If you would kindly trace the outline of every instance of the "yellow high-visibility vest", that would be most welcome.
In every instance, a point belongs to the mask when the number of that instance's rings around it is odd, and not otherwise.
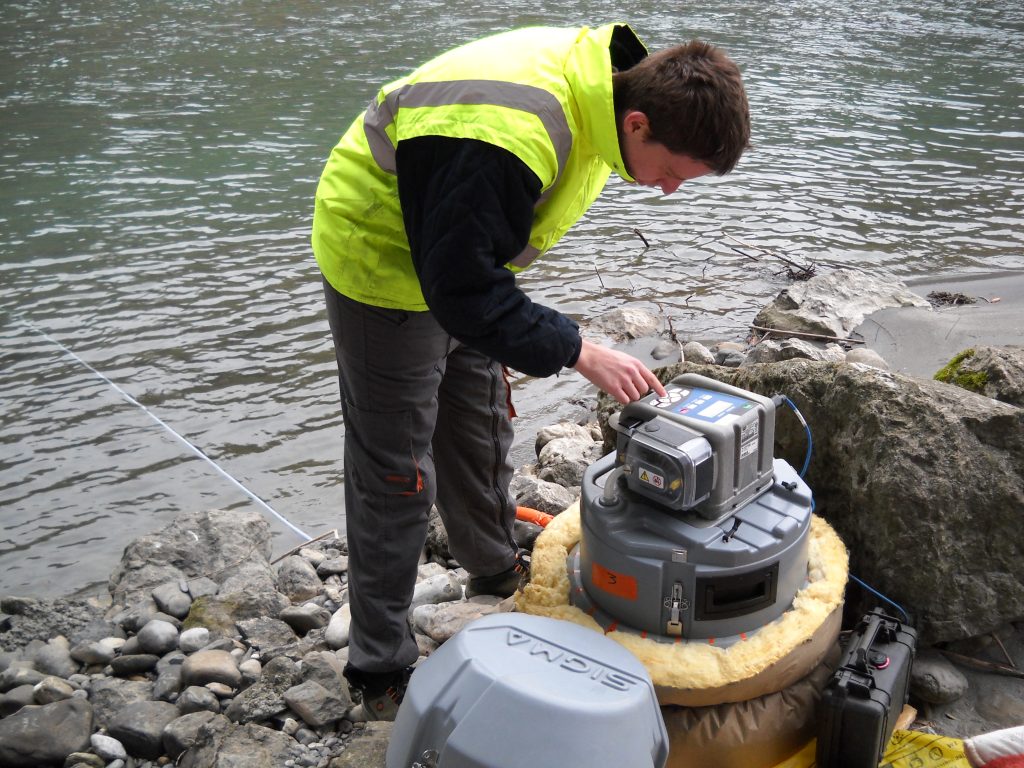
[[[385,86],[334,147],[317,187],[312,236],[313,251],[324,277],[339,293],[366,304],[416,311],[427,309],[413,266],[398,197],[394,147],[402,140],[427,135],[483,140],[513,153],[535,173],[542,185],[527,248],[520,254],[509,254],[508,269],[519,272],[552,246],[596,199],[613,170],[630,182],[620,151],[614,113],[609,45],[616,23],[596,28],[529,28],[491,36],[448,51],[406,77]]]

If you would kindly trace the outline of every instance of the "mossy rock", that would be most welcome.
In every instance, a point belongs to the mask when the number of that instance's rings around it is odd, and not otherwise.
[[[236,632],[234,615],[238,607],[233,601],[221,599],[211,596],[204,596],[193,601],[189,614],[183,622],[183,630],[199,627],[204,627],[210,629],[212,633],[218,633],[228,637]]]
[[[988,382],[988,375],[985,371],[967,370],[962,367],[964,362],[975,357],[975,349],[968,349],[958,354],[944,367],[933,376],[935,380],[956,386],[977,393],[983,393]]]

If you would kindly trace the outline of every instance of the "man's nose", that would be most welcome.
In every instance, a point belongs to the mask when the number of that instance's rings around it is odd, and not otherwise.
[[[660,184],[660,186],[664,195],[669,195],[675,192],[681,185],[683,181],[675,180],[663,180]]]

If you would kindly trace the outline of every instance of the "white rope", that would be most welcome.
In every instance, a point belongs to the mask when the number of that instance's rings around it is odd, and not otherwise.
[[[217,472],[282,523],[306,541],[310,541],[311,537],[284,517],[222,468],[200,449],[172,428],[165,422],[109,378],[84,360],[63,344],[23,318],[18,318],[19,322],[61,349],[68,355],[95,375],[116,391],[127,401],[140,409],[154,421],[185,446],[195,455],[206,462]]]

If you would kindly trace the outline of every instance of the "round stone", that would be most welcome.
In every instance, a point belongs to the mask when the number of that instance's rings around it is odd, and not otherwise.
[[[137,638],[140,649],[145,653],[150,653],[160,656],[177,648],[179,637],[178,629],[172,624],[161,620],[155,619],[146,623],[138,633]]]

